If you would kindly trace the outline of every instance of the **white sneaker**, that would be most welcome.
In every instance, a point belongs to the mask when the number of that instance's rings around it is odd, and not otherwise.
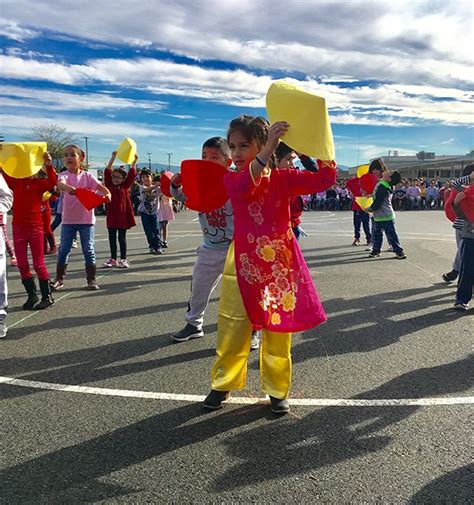
[[[130,268],[130,266],[129,262],[125,259],[120,259],[119,261],[118,259],[116,266],[119,268]]]
[[[6,337],[7,333],[6,316],[7,315],[0,315],[0,338],[2,338]]]
[[[256,330],[254,330],[253,332],[252,330],[252,335],[250,349],[252,350],[256,350],[259,348],[260,342],[260,331]]]
[[[112,268],[117,266],[118,264],[117,260],[111,258],[103,264],[103,267],[108,268]]]
[[[78,246],[77,241],[78,240],[74,239],[72,244],[72,248],[77,248]]]

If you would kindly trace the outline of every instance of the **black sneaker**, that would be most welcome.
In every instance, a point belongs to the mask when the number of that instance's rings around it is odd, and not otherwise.
[[[381,252],[377,251],[372,250],[369,254],[368,256],[369,258],[373,258],[380,257],[380,253]]]
[[[276,414],[285,414],[289,412],[290,411],[290,407],[289,403],[287,399],[278,399],[274,397],[270,396],[271,404],[271,411]]]
[[[396,253],[395,258],[398,259],[406,259],[407,257],[404,253],[403,251]]]
[[[188,340],[202,337],[204,334],[202,330],[188,323],[187,323],[185,327],[176,333],[171,335],[172,339],[179,342],[188,341]]]
[[[448,283],[456,280],[458,276],[458,271],[454,270],[451,271],[442,275],[443,280]]]
[[[205,409],[210,410],[217,410],[222,408],[222,402],[227,400],[230,395],[230,391],[223,391],[211,390],[211,391],[204,401],[203,405]]]

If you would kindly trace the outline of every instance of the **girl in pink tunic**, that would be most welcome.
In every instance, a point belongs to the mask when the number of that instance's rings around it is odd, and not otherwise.
[[[273,413],[285,413],[289,411],[288,397],[291,379],[291,333],[314,327],[326,321],[326,315],[291,227],[289,202],[293,196],[324,191],[336,182],[335,162],[319,162],[319,171],[314,173],[295,170],[271,170],[274,166],[273,153],[289,125],[284,122],[275,123],[270,127],[265,119],[243,115],[231,122],[228,134],[229,147],[237,170],[226,174],[224,182],[234,209],[235,219],[234,240],[229,250],[224,271],[221,299],[219,306],[217,357],[212,370],[212,390],[203,405],[210,410],[219,408],[231,389],[243,389],[245,382],[252,327],[263,329],[260,363],[262,388],[270,396]]]

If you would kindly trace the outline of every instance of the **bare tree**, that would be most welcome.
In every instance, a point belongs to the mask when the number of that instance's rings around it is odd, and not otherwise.
[[[66,146],[75,142],[74,136],[64,128],[54,123],[48,123],[46,124],[36,125],[31,129],[30,136],[31,140],[36,141],[42,141],[47,143],[48,151],[55,162],[57,168],[59,168],[60,159],[63,157],[65,145]]]

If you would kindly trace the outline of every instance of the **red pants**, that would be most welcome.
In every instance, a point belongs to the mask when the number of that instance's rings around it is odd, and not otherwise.
[[[31,225],[12,225],[13,239],[16,255],[18,267],[22,280],[28,279],[32,277],[28,260],[28,245],[30,246],[34,269],[37,275],[40,280],[48,280],[49,276],[44,259],[44,247],[43,228],[42,224],[35,224]]]

